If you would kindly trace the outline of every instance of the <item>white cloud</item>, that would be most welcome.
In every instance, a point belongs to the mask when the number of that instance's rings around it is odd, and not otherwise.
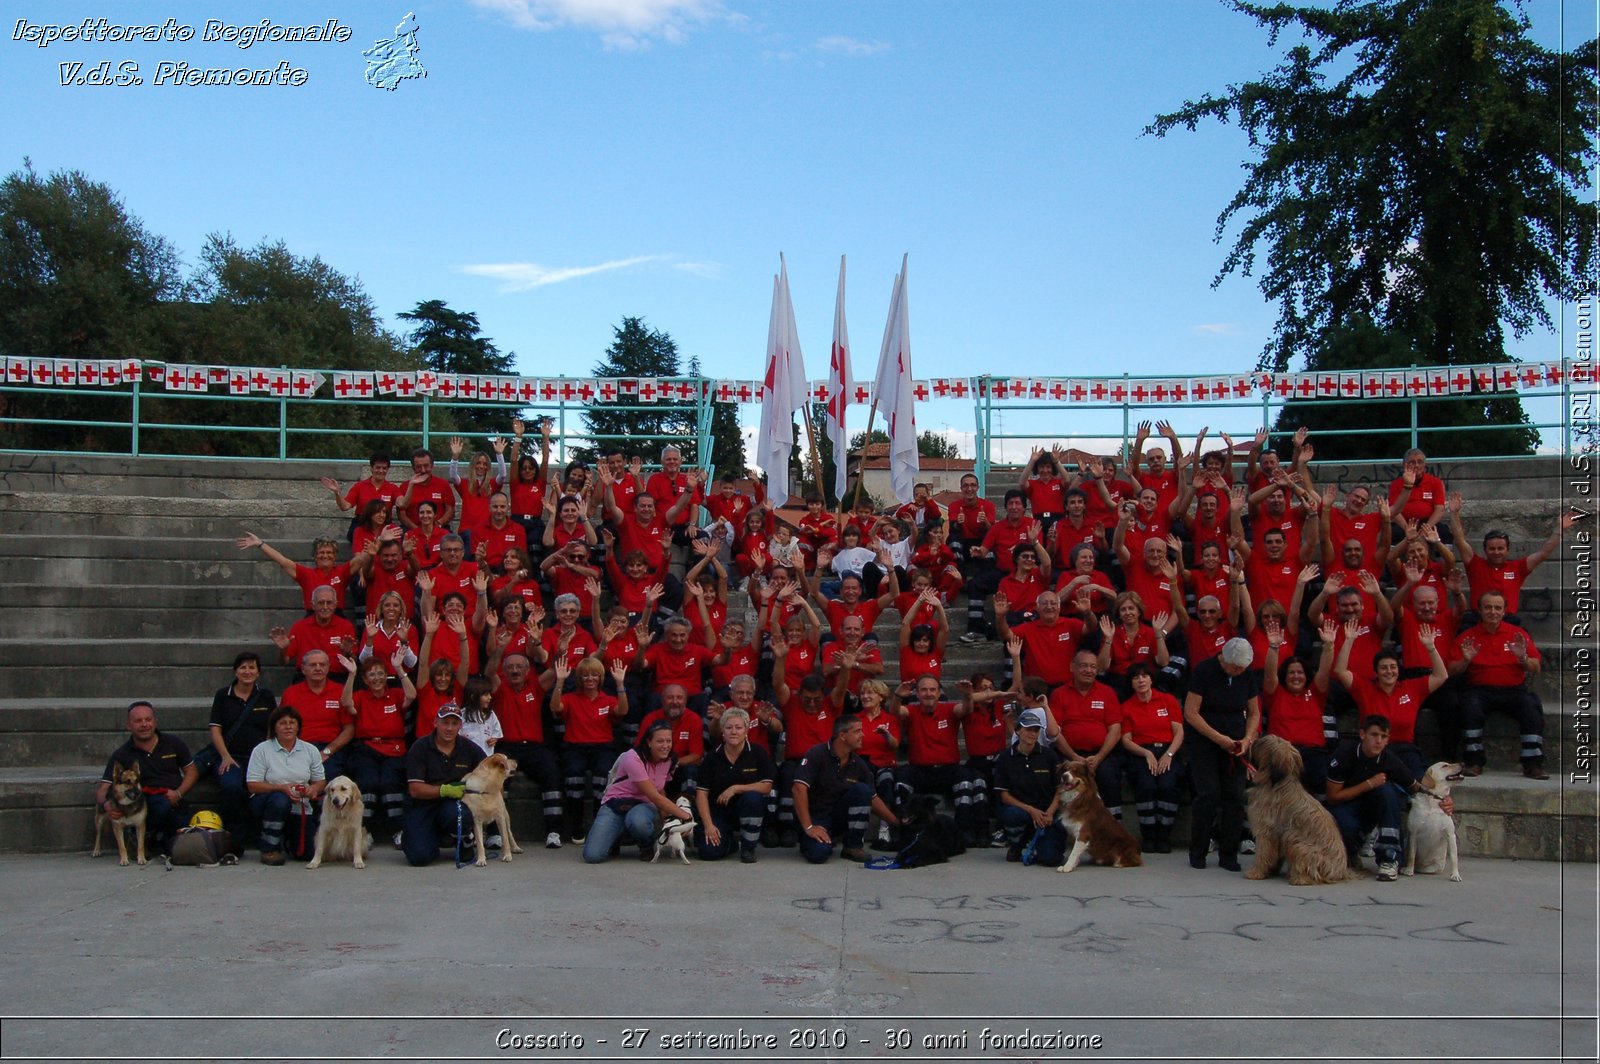
[[[684,261],[674,264],[673,269],[698,277],[710,279],[720,278],[723,267],[721,263],[711,262]]]
[[[889,50],[889,44],[879,41],[865,41],[842,35],[834,35],[818,39],[816,43],[817,49],[822,52],[856,58],[868,57],[880,54]]]
[[[1238,326],[1234,323],[1204,323],[1193,326],[1192,332],[1199,334],[1215,336],[1234,335],[1238,333]]]
[[[476,6],[499,13],[518,28],[543,32],[568,27],[598,32],[606,47],[626,51],[637,51],[648,47],[652,40],[659,39],[676,44],[685,42],[689,28],[712,21],[741,22],[744,18],[725,10],[719,0],[473,0]]]
[[[646,263],[663,260],[663,255],[646,255],[611,261],[589,266],[563,267],[548,267],[533,263],[498,263],[472,264],[459,267],[461,272],[498,281],[500,292],[526,291],[599,273],[623,269]]]

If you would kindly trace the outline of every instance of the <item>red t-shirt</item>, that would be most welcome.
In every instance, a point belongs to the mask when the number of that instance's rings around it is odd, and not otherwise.
[[[423,502],[433,502],[440,526],[446,525],[446,509],[454,507],[456,498],[455,493],[448,481],[436,475],[430,475],[428,479],[420,484],[408,485],[411,489],[410,503],[403,512],[413,527],[417,522],[417,508]]]
[[[346,606],[346,593],[351,577],[350,567],[348,563],[339,563],[331,571],[325,572],[315,568],[297,564],[296,569],[295,581],[302,591],[304,602],[304,608],[309,612],[312,608],[312,595],[318,586],[331,586],[337,594],[337,609],[344,610]]]
[[[300,739],[319,747],[330,742],[338,736],[348,718],[342,706],[340,686],[328,681],[320,693],[313,692],[304,681],[291,685],[280,698],[279,705],[293,707],[302,717]]]
[[[419,527],[406,532],[415,546],[410,555],[419,570],[429,569],[438,565],[441,559],[440,546],[443,538],[449,534],[449,530],[441,526],[436,526],[426,535]]]
[[[446,625],[442,624],[433,638],[430,650],[431,661],[421,663],[424,670],[431,667],[432,661],[443,660],[449,662],[454,670],[458,667],[461,661],[461,636]],[[480,665],[480,641],[473,633],[469,625],[467,630],[466,647],[468,656],[467,669],[469,675],[478,674]]]
[[[342,676],[343,671],[338,662],[338,654],[345,653],[343,641],[348,640],[351,648],[355,647],[356,633],[350,621],[335,613],[326,626],[319,625],[315,617],[306,617],[291,626],[288,633],[289,645],[286,652],[291,663],[298,663],[303,655],[312,650],[322,650],[328,652],[332,671]]]
[[[1381,514],[1374,512],[1365,512],[1351,518],[1341,509],[1335,509],[1329,515],[1329,529],[1332,545],[1336,553],[1340,551],[1344,543],[1353,539],[1362,544],[1364,558],[1370,563],[1376,557],[1379,539],[1385,525]],[[1375,569],[1369,569],[1375,576],[1379,575]]]
[[[863,597],[853,607],[838,599],[828,600],[826,612],[830,628],[836,637],[840,636],[842,622],[849,617],[860,617],[863,622],[864,635],[871,633],[883,609],[876,600]]]
[[[1158,613],[1172,610],[1172,581],[1162,572],[1150,572],[1137,557],[1124,571],[1127,589],[1139,595],[1147,616],[1153,617]]]
[[[430,734],[434,729],[439,708],[445,704],[454,703],[460,707],[463,691],[462,686],[452,680],[449,691],[439,692],[431,682],[418,689],[416,721],[414,733],[417,738]]]
[[[1090,481],[1086,481],[1081,485],[1087,496],[1086,518],[1101,525],[1108,530],[1113,529],[1118,521],[1118,511],[1122,501],[1136,496],[1136,490],[1130,482],[1122,479],[1116,479],[1106,483],[1106,488],[1111,497],[1111,503],[1109,507],[1105,504],[1096,485]]]
[[[1234,635],[1232,627],[1225,622],[1219,622],[1216,628],[1208,632],[1202,628],[1199,620],[1190,620],[1185,628],[1185,632],[1189,653],[1189,661],[1191,670],[1202,662],[1210,659],[1220,653],[1222,648]]]
[[[363,688],[353,691],[355,738],[383,756],[396,757],[404,755],[406,751],[405,721],[404,710],[406,702],[403,690],[397,687],[386,687],[382,693],[375,695]]]
[[[498,479],[490,478],[486,490],[475,488],[465,480],[456,488],[460,502],[458,513],[458,527],[471,532],[476,540],[480,531],[488,526],[490,496],[504,487]]]
[[[1431,474],[1424,473],[1412,490],[1405,506],[1394,515],[1397,520],[1424,521],[1431,517],[1435,508],[1446,504],[1446,492],[1441,479]],[[1403,478],[1394,478],[1389,488],[1388,498],[1392,507],[1404,491]]]
[[[1051,475],[1044,478],[1030,476],[1023,486],[1028,499],[1030,512],[1036,517],[1064,515],[1066,482],[1058,476]]]
[[[1149,702],[1143,702],[1136,696],[1121,704],[1123,734],[1130,737],[1137,744],[1148,747],[1153,744],[1170,745],[1174,740],[1173,724],[1182,724],[1182,713],[1175,697],[1153,689]],[[1074,744],[1075,751],[1081,749]]]
[[[1009,736],[1009,730],[1002,702],[998,699],[985,706],[974,706],[970,713],[960,723],[968,757],[994,757],[1006,749]]]
[[[1055,539],[1053,561],[1058,569],[1065,570],[1071,568],[1072,562],[1070,555],[1075,547],[1086,544],[1094,547],[1096,540],[1095,531],[1104,531],[1103,526],[1086,518],[1082,525],[1074,525],[1069,517],[1064,517],[1052,527],[1051,534]]]
[[[1506,613],[1518,613],[1521,587],[1529,574],[1529,569],[1526,557],[1512,559],[1498,566],[1491,565],[1480,555],[1475,554],[1466,565],[1472,604],[1475,609],[1482,595],[1491,590],[1500,592],[1505,598]]]
[[[691,600],[684,603],[683,616],[691,624],[690,641],[696,643],[706,645],[707,625],[701,614],[699,607]],[[714,640],[718,638],[726,625],[728,610],[727,603],[716,599],[707,609],[710,619],[710,632]]]
[[[646,649],[646,663],[653,671],[653,690],[658,693],[671,684],[682,685],[690,698],[704,690],[703,671],[713,656],[711,651],[704,646],[689,642],[682,651],[675,651],[665,643],[657,643]]]
[[[966,540],[981,540],[986,536],[988,529],[997,522],[995,503],[987,499],[979,498],[969,502],[962,498],[950,504],[948,512],[952,533]]]
[[[373,649],[370,657],[384,662],[391,677],[395,677],[397,673],[392,664],[392,657],[402,640],[397,634],[387,633],[380,627],[375,635],[369,638],[364,628],[362,633],[363,647],[369,646]],[[404,642],[414,654],[418,653],[420,638],[415,627],[407,627]]]
[[[687,475],[681,471],[675,475],[669,475],[664,471],[659,471],[648,477],[645,491],[656,500],[658,513],[663,518],[680,497],[690,492]],[[690,503],[686,505],[679,518],[674,521],[674,527],[682,527],[687,524],[693,515],[693,507],[703,501],[703,496],[699,488],[695,488]]]
[[[713,520],[723,520],[736,531],[743,531],[746,516],[754,509],[754,501],[748,496],[737,492],[730,496],[725,496],[720,490],[705,500],[705,506]],[[772,518],[769,512],[768,519]]]
[[[1375,681],[1358,683],[1351,694],[1359,706],[1363,717],[1375,714],[1383,715],[1390,721],[1390,741],[1415,743],[1415,725],[1422,704],[1429,694],[1427,677],[1398,681],[1393,691],[1385,694]]]
[[[1025,517],[1015,524],[1007,519],[991,526],[981,546],[993,555],[996,566],[1002,574],[1010,574],[1014,569],[1013,550],[1020,542],[1037,540],[1037,526],[1031,518]]]
[[[1117,675],[1126,675],[1133,664],[1142,663],[1154,666],[1157,643],[1156,633],[1152,625],[1141,623],[1135,636],[1130,639],[1126,628],[1119,624],[1116,628],[1112,638],[1110,672]]]
[[[664,709],[659,709],[648,714],[640,723],[640,735],[645,734],[651,725],[658,720],[668,721],[673,727],[673,752],[680,759],[693,755],[704,755],[704,727],[702,719],[699,715],[686,709],[675,720],[671,720]]]
[[[784,723],[784,757],[789,760],[800,760],[813,746],[831,741],[833,724],[839,712],[830,699],[823,698],[817,713],[806,713],[797,688],[787,704],[780,709]]]
[[[581,626],[576,626],[566,654],[568,667],[575,670],[578,665],[584,658],[596,653],[597,645],[593,637]],[[549,657],[549,666],[553,668],[558,657],[559,644],[562,637],[559,627],[551,627],[543,631],[541,638],[541,647]]]
[[[1105,741],[1111,725],[1120,723],[1122,719],[1122,706],[1115,692],[1104,684],[1096,682],[1087,693],[1078,692],[1075,684],[1064,684],[1051,693],[1049,703],[1052,713],[1056,718],[1069,745],[1074,751],[1083,756],[1096,754]]]
[[[1372,628],[1364,626],[1359,629],[1348,659],[1349,671],[1359,684],[1373,680],[1375,676],[1373,658],[1382,647],[1382,643]],[[1339,651],[1347,638],[1342,622],[1338,627],[1335,642],[1335,662]]]
[[[1054,626],[1044,627],[1039,620],[1028,621],[1011,629],[1014,635],[1022,640],[1026,675],[1038,676],[1052,686],[1067,683],[1071,680],[1071,662],[1081,642],[1086,626],[1083,621],[1071,618],[1059,618]]]
[[[1208,574],[1202,569],[1188,570],[1188,583],[1196,602],[1207,595],[1216,597],[1226,611],[1230,598],[1229,575],[1219,568],[1215,574]],[[1171,609],[1170,604],[1157,608]],[[1282,603],[1286,608],[1288,603]]]
[[[721,652],[727,653],[726,663],[712,665],[712,686],[718,690],[729,687],[733,678],[743,675],[755,677],[760,659],[759,651],[751,643],[730,648],[723,647]]]
[[[579,691],[562,694],[561,701],[565,719],[565,742],[577,744],[610,744],[613,740],[613,723],[618,703],[617,699],[600,690],[592,698]]]
[[[1305,511],[1291,506],[1281,515],[1275,517],[1269,514],[1264,504],[1256,509],[1252,521],[1252,550],[1258,554],[1264,552],[1264,536],[1268,530],[1279,530],[1283,532],[1286,542],[1285,559],[1298,559],[1306,516]]]
[[[1258,611],[1266,601],[1275,601],[1287,608],[1292,599],[1298,579],[1299,565],[1287,552],[1280,562],[1272,562],[1262,550],[1253,553],[1246,567],[1246,579],[1253,607]]]
[[[375,486],[370,477],[354,482],[345,494],[344,500],[352,505],[355,513],[359,516],[367,505],[374,500],[381,499],[392,508],[394,501],[404,492],[404,484],[387,481]]]
[[[942,678],[943,656],[936,648],[923,655],[908,647],[900,650],[899,661],[900,676],[903,681],[914,682],[918,677],[927,674]]]
[[[1320,748],[1325,746],[1332,720],[1326,713],[1325,696],[1310,684],[1300,693],[1292,693],[1281,684],[1266,700],[1266,733],[1279,737],[1294,745]]]
[[[836,541],[838,534],[838,525],[833,514],[824,511],[814,515],[809,512],[799,519],[799,537],[803,546],[809,547],[813,551],[823,546]]]
[[[1396,620],[1396,628],[1401,649],[1403,667],[1432,669],[1432,660],[1418,634],[1420,624],[1412,607],[1403,605]],[[1455,614],[1440,610],[1436,612],[1432,625],[1436,630],[1435,644],[1438,648],[1442,659],[1448,664],[1452,659],[1458,631],[1458,624]]]
[[[515,547],[527,554],[526,532],[521,525],[510,521],[502,528],[496,529],[486,521],[475,533],[474,550],[479,542],[487,546],[486,563],[491,569],[498,570],[501,566],[508,548]]]
[[[538,518],[542,516],[547,482],[541,477],[536,477],[529,482],[512,478],[508,492],[513,514],[517,517],[525,519]]]
[[[882,664],[882,655],[877,645],[869,641],[864,641],[857,647],[857,665],[866,664]],[[859,695],[861,684],[869,676],[858,667],[850,670],[847,680],[847,689],[851,695]],[[843,646],[842,641],[836,641],[827,646],[827,661],[830,666],[842,666]]]
[[[959,762],[958,729],[954,711],[959,707],[954,702],[939,702],[930,710],[925,710],[919,702],[910,705],[906,726],[909,737],[909,763],[918,766],[934,766],[953,765]]]
[[[1469,639],[1475,641],[1479,651],[1468,665],[1466,674],[1469,683],[1476,686],[1507,687],[1519,686],[1526,680],[1526,671],[1511,650],[1519,635],[1525,642],[1527,655],[1532,660],[1542,660],[1538,649],[1526,631],[1514,625],[1502,622],[1495,633],[1490,633],[1480,624],[1460,634],[1456,642],[1456,654],[1462,657],[1460,647]]]
[[[495,579],[490,586],[494,602],[500,602],[504,596],[515,595],[522,600],[527,611],[537,606],[542,606],[542,593],[536,580],[528,579],[513,583],[513,576],[507,575]]]
[[[442,604],[446,596],[456,592],[465,598],[465,612],[470,617],[474,611],[477,599],[477,592],[473,582],[478,570],[477,563],[463,560],[452,574],[441,564],[427,571],[433,582],[433,598],[435,603]]]
[[[870,719],[862,715],[864,738],[863,747],[857,752],[876,769],[890,768],[897,763],[901,734],[900,719],[892,713],[882,712]]]
[[[632,628],[626,630],[610,641],[600,653],[608,675],[616,665],[620,664],[627,668],[631,668],[637,657],[638,649],[638,640]]]
[[[494,710],[502,726],[502,742],[542,743],[544,739],[542,711],[546,695],[541,685],[530,677],[520,690],[515,689],[503,677],[494,697]]]
[[[1034,612],[1038,596],[1046,590],[1045,582],[1039,575],[1039,571],[1036,567],[1025,581],[1018,576],[1015,570],[1000,581],[999,592],[1007,598],[1009,612]]]
[[[404,617],[410,619],[415,610],[416,591],[414,579],[409,569],[403,564],[392,572],[387,571],[378,566],[369,567],[364,573],[368,590],[367,600],[369,608],[374,608],[384,595],[391,591],[398,593],[402,603]]]
[[[669,529],[658,513],[649,525],[642,525],[635,516],[629,515],[621,522],[618,532],[619,556],[625,556],[635,550],[642,551],[651,569],[660,572],[667,562],[667,549],[662,542]]]
[[[801,642],[790,646],[786,655],[784,665],[786,686],[797,698],[800,686],[805,676],[815,671],[818,664],[818,648],[809,642]],[[795,756],[801,756],[808,747],[797,750]],[[831,735],[824,738],[831,740]]]

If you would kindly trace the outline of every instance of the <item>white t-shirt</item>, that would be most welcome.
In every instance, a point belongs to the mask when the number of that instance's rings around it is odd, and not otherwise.
[[[494,754],[494,743],[503,736],[502,728],[496,714],[491,709],[486,720],[480,721],[464,720],[459,734],[470,740],[487,754]]]

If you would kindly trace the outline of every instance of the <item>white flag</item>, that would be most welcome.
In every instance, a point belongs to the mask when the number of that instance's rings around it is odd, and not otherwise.
[[[848,436],[846,430],[846,409],[850,402],[852,387],[851,368],[845,309],[845,257],[841,256],[826,402],[827,414],[827,431],[836,464],[835,495],[843,500],[848,484]]]
[[[896,278],[873,390],[875,403],[888,421],[891,489],[898,502],[910,502],[919,467],[914,409],[907,289],[908,256],[904,256],[900,273]]]
[[[764,378],[764,394],[757,446],[758,463],[768,475],[767,493],[772,507],[782,507],[789,499],[789,463],[793,448],[793,412],[807,404],[807,385],[788,285],[786,265],[780,253],[780,275],[774,280],[774,300],[769,326],[768,350]]]

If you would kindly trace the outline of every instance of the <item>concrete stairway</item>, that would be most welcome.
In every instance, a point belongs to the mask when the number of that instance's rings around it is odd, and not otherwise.
[[[204,742],[211,695],[227,682],[234,653],[253,648],[269,663],[265,683],[280,692],[290,679],[265,633],[302,615],[299,592],[274,565],[235,549],[231,540],[243,530],[257,531],[294,557],[309,558],[311,539],[325,534],[342,542],[347,523],[315,478],[330,473],[346,483],[362,471],[354,464],[149,460],[0,456],[0,555],[8,577],[0,593],[0,737],[0,852],[69,852],[83,849],[91,837],[90,796],[108,754],[125,739],[124,709],[134,697],[154,700],[162,726],[196,748]],[[1523,618],[1545,652],[1548,668],[1538,685],[1546,706],[1551,770],[1565,770],[1547,784],[1528,783],[1515,774],[1516,737],[1509,721],[1496,716],[1489,724],[1490,772],[1457,790],[1464,852],[1481,856],[1595,860],[1595,789],[1568,782],[1579,756],[1568,714],[1578,698],[1570,659],[1579,645],[1563,643],[1562,581],[1573,582],[1572,544],[1533,576]],[[1443,470],[1469,498],[1468,533],[1479,539],[1490,525],[1506,528],[1519,555],[1549,534],[1561,475],[1552,459]],[[946,678],[1004,669],[999,645],[966,646],[951,640]],[[1398,469],[1346,466],[1321,471],[1329,480],[1386,482]],[[898,620],[891,611],[876,628],[894,679]],[[518,799],[513,808],[528,839],[543,836],[530,802]],[[990,479],[999,495],[1016,474],[998,469]],[[1421,739],[1430,755],[1438,747],[1426,716]],[[957,633],[964,629],[964,607],[950,609]],[[736,616],[748,603],[738,592],[729,606]]]

